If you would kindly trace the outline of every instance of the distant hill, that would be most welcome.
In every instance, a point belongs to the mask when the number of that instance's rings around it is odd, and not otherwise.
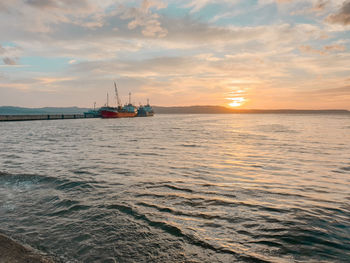
[[[164,114],[215,114],[232,113],[231,109],[221,106],[195,106],[171,107],[167,107],[153,106],[155,113]]]
[[[236,114],[303,114],[350,114],[350,111],[344,110],[293,110],[289,109],[271,110],[243,109],[234,109],[228,108],[221,106],[192,106],[174,107],[170,107],[152,106],[156,114]],[[20,115],[43,114],[82,114],[90,109],[89,108],[67,107],[54,107],[34,108],[30,108],[7,106],[0,106],[0,115]]]
[[[155,113],[162,114],[236,114],[294,114],[350,114],[350,111],[344,110],[293,110],[289,109],[271,110],[246,109],[234,109],[228,108],[221,106],[196,106],[174,107],[165,107],[153,106]]]
[[[54,107],[34,108],[25,108],[21,107],[5,106],[1,106],[0,109],[0,115],[24,115],[45,114],[81,114],[89,110],[88,108],[68,107]]]

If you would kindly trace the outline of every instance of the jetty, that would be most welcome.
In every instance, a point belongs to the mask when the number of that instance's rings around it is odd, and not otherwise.
[[[95,118],[97,117],[92,115],[86,114],[39,114],[37,115],[0,115],[0,121],[24,121],[43,120],[50,120],[69,119],[76,119],[91,118]]]

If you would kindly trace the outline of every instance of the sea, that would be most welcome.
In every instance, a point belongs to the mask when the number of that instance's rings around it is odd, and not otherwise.
[[[52,257],[58,262],[293,262],[350,262],[350,114],[267,114],[175,115],[157,114],[153,117],[116,119],[90,119],[8,122],[0,122],[0,232],[23,244]]]

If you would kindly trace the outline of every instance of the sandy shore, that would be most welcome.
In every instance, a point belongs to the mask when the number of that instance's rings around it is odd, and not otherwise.
[[[3,263],[54,263],[54,261],[48,257],[43,256],[27,248],[13,240],[1,234],[0,235],[0,262]]]

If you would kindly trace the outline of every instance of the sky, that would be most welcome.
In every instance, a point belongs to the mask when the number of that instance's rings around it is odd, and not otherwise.
[[[106,102],[106,94],[109,93],[109,104],[115,104],[113,81],[116,81],[122,102],[128,102],[128,92],[132,92],[132,103],[145,104],[148,97],[152,105],[164,106],[219,105],[230,107],[253,109],[350,109],[350,0],[148,0],[73,0],[0,0],[0,106],[42,107],[46,106],[59,107],[77,106],[82,107],[103,106]]]

